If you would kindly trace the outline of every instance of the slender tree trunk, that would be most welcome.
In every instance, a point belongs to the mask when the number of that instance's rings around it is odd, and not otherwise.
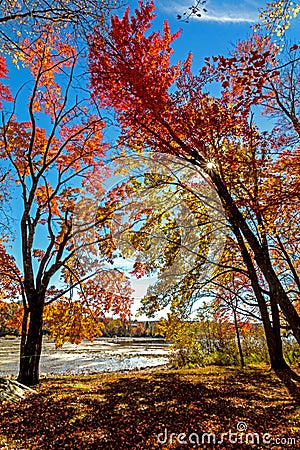
[[[236,205],[227,188],[217,172],[210,174],[210,175],[225,209],[227,217],[232,227],[240,233],[240,231],[253,251],[256,263],[267,281],[273,299],[280,307],[293,332],[294,336],[300,345],[300,318],[295,308],[284,289],[273,267],[268,251],[258,240],[248,225],[246,220],[241,212]],[[255,268],[254,273],[256,274]]]
[[[22,322],[21,338],[20,349],[20,354],[24,353],[26,341],[27,331],[28,326],[29,310],[25,302],[23,303],[24,311]]]
[[[270,291],[270,296],[272,301],[276,302],[280,307],[283,313],[293,332],[294,336],[300,345],[300,318],[297,312],[285,291],[273,268],[271,263],[268,259],[268,255],[265,255],[260,258],[256,258],[257,262],[263,273],[268,283]]]
[[[271,296],[271,303],[272,323],[270,318],[270,314],[264,299],[259,290],[258,280],[253,279],[252,282],[252,286],[256,285],[255,289],[257,294],[258,304],[261,315],[264,328],[270,361],[272,368],[278,377],[285,385],[290,394],[295,398],[300,399],[300,390],[294,381],[300,381],[300,377],[292,370],[285,360],[283,353],[282,340],[280,330],[280,318],[278,305],[275,300]]]
[[[237,319],[235,310],[234,313],[234,323],[236,335],[237,341],[238,350],[240,359],[241,368],[244,368],[245,366],[245,362],[242,348],[241,343],[240,334]]]
[[[298,289],[300,293],[300,279],[292,261],[281,240],[279,236],[277,234],[276,238],[282,252],[293,276],[295,282],[298,288]]]
[[[238,242],[244,262],[247,268],[252,287],[255,294],[263,323],[270,360],[271,366],[275,373],[283,382],[291,395],[296,398],[300,398],[300,393],[299,389],[293,380],[300,381],[300,377],[291,369],[284,359],[280,329],[280,320],[278,304],[274,298],[273,294],[273,290],[271,290],[270,302],[271,306],[272,322],[271,320],[269,311],[264,297],[261,291],[257,274],[251,257],[247,249],[239,228],[232,221],[231,225]]]
[[[29,307],[29,321],[27,329],[26,328],[22,329],[21,347],[20,356],[20,366],[19,373],[17,381],[27,386],[32,386],[38,384],[39,380],[39,365],[42,347],[43,302],[38,301]]]

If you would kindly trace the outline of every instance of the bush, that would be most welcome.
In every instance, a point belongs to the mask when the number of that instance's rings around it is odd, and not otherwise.
[[[240,365],[240,357],[238,351],[236,334],[233,325],[228,322],[223,322],[209,319],[196,321],[187,321],[181,320],[174,315],[169,315],[168,320],[163,320],[160,324],[159,329],[168,341],[172,341],[173,345],[170,355],[170,362],[174,368],[195,368],[207,365],[226,366],[236,366]],[[240,328],[240,333],[241,343],[245,365],[250,364],[269,363],[269,357],[263,327],[257,324],[252,324],[251,327]],[[292,338],[286,338],[284,341],[285,357],[290,365],[300,360],[300,350]]]
[[[219,351],[215,351],[207,355],[204,359],[204,364],[206,365],[227,366],[233,365],[235,366],[239,364],[239,360],[238,353],[236,352],[231,353],[227,353]]]
[[[204,354],[198,341],[197,328],[197,323],[181,320],[174,315],[169,315],[168,320],[162,319],[159,325],[157,331],[164,335],[167,341],[172,341],[172,349],[169,356],[170,362],[174,368],[192,368],[201,367],[203,364],[203,360]]]
[[[299,346],[296,341],[291,335],[290,337],[284,338],[283,341],[284,355],[288,363],[291,364],[300,363],[300,350]]]
[[[190,343],[187,347],[186,342],[182,341],[181,342],[177,342],[173,344],[173,348],[171,352],[170,359],[171,364],[175,368],[198,368],[203,366],[203,360],[204,356],[200,346],[198,342]]]

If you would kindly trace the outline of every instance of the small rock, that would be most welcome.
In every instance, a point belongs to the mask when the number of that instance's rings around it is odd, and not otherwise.
[[[28,394],[33,393],[37,393],[36,391],[14,380],[4,377],[0,377],[0,402],[4,402],[8,401],[12,402],[16,402],[23,398]]]

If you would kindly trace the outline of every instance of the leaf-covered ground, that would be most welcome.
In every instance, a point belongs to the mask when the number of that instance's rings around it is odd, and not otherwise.
[[[1,404],[0,421],[0,449],[70,449],[74,450],[87,449],[163,449],[174,448],[242,449],[253,448],[300,449],[300,408],[288,394],[283,386],[272,373],[262,368],[243,370],[215,367],[186,371],[175,371],[161,370],[146,372],[120,374],[103,374],[84,376],[54,378],[42,381],[37,393],[16,404]]]

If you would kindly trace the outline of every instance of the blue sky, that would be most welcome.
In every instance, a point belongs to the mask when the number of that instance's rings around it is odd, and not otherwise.
[[[192,18],[188,24],[177,20],[177,14],[181,14],[194,2],[191,0],[176,1],[174,0],[159,0],[155,1],[157,18],[155,22],[155,26],[161,26],[163,20],[167,19],[171,25],[171,29],[174,33],[178,28],[182,28],[182,34],[178,40],[174,42],[175,59],[184,59],[189,51],[193,53],[194,57],[194,71],[202,67],[203,57],[221,54],[227,55],[228,51],[233,49],[237,41],[247,37],[251,32],[251,26],[258,22],[258,14],[259,8],[263,8],[265,4],[262,0],[248,0],[244,1],[232,0],[208,0],[206,5],[207,13],[204,13],[201,18]],[[133,6],[136,2],[130,2]]]
[[[175,51],[174,56],[174,60],[185,59],[188,52],[192,52],[194,56],[194,63],[193,68],[195,72],[201,67],[204,57],[221,54],[226,55],[233,49],[237,41],[247,38],[252,32],[251,27],[259,22],[259,11],[264,9],[267,1],[259,0],[207,0],[205,7],[208,11],[202,14],[201,18],[192,18],[188,24],[177,20],[177,14],[181,15],[194,3],[193,0],[154,0],[156,7],[156,13],[157,17],[154,23],[155,28],[160,29],[165,18],[170,23],[172,33],[182,28],[182,35],[174,42],[173,46]],[[300,18],[293,21],[289,34],[299,39],[299,22]],[[138,0],[128,2],[132,12],[138,3]]]
[[[246,0],[242,1],[236,0],[208,0],[205,7],[208,11],[203,14],[201,18],[196,18],[192,20],[195,22],[206,22],[222,24],[231,24],[252,23],[257,21],[257,13],[259,8],[263,8],[265,4],[262,0]],[[192,4],[188,0],[180,1],[171,0],[169,1],[163,1],[159,0],[157,4],[160,10],[172,14],[175,12],[181,14]]]

